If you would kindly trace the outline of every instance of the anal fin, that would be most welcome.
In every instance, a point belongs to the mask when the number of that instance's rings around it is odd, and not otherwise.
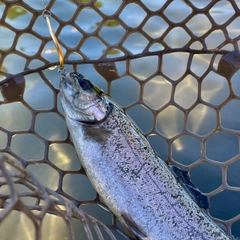
[[[209,202],[207,197],[203,194],[200,191],[194,184],[191,180],[189,175],[187,171],[175,166],[171,165],[169,167],[171,168],[173,173],[176,178],[189,194],[198,205],[198,206],[202,208],[207,209],[209,208]]]

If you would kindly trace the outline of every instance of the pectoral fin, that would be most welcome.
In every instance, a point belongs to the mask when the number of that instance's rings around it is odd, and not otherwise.
[[[106,141],[109,137],[111,135],[111,131],[107,130],[106,129],[92,126],[86,126],[88,125],[84,126],[83,127],[84,134],[86,139],[90,138],[93,139],[98,142],[102,143]]]

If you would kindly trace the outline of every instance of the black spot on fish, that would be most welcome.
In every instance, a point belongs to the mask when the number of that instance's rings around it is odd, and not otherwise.
[[[79,81],[79,83],[81,87],[84,91],[88,90],[93,89],[93,86],[89,80],[84,79],[81,81]]]

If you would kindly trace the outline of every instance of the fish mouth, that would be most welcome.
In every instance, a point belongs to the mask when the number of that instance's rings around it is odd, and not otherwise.
[[[63,76],[67,82],[68,84],[72,85],[73,83],[73,77],[71,77],[71,73],[68,73]]]
[[[74,77],[76,79],[77,77],[78,81],[83,81],[84,79],[86,80],[84,76],[82,74],[74,72],[69,72],[65,74],[62,74],[62,77],[66,80],[68,84],[72,85],[74,81]]]
[[[72,95],[74,98],[74,95],[77,95],[82,93],[81,88],[74,90],[73,87],[75,79],[70,75],[74,74],[75,73],[69,73],[65,74],[62,74],[60,79],[60,83],[61,85],[60,90],[63,96],[68,100],[68,95]],[[86,105],[88,106],[81,108],[84,110],[85,110],[98,104],[102,101],[102,97],[96,92],[95,94],[88,94],[90,95],[86,98],[89,102],[93,102],[88,104]]]
[[[70,110],[76,113],[68,117],[72,118],[74,116],[74,120],[75,120],[83,124],[98,124],[104,121],[108,116],[111,109],[107,103],[105,98],[101,91],[90,82],[90,81],[80,74],[72,72],[74,73],[70,73],[62,74],[60,80],[60,92],[62,100],[62,104],[67,108],[72,109]],[[80,117],[76,117],[77,114],[82,116]]]
[[[74,80],[67,76],[68,74],[68,73],[66,74],[62,74],[60,80],[60,82],[65,88],[68,87],[72,86],[73,81]]]

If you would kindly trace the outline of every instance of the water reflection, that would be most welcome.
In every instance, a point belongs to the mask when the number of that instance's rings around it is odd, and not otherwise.
[[[238,136],[234,134],[230,134],[225,132],[220,131],[215,133],[208,138],[206,142],[206,155],[207,157],[216,161],[223,162],[227,161],[237,155],[239,150]],[[231,151],[228,150],[231,149]]]
[[[160,59],[156,56],[146,56],[148,57],[143,57],[131,60],[130,62],[130,66],[131,72],[133,75],[137,77],[137,79],[144,81],[149,79],[149,77],[153,76],[159,71],[160,65],[161,64]],[[149,94],[150,97],[153,94]],[[153,79],[150,81],[154,81]]]
[[[193,34],[199,37],[203,35],[208,31],[211,29],[212,25],[208,18],[203,14],[196,14],[187,22],[186,26],[191,30]]]
[[[107,20],[104,25],[100,30],[99,35],[106,41],[111,44],[116,44],[122,39],[126,32],[126,30],[118,21],[114,20]],[[99,23],[98,24],[99,26]]]
[[[7,19],[8,18],[13,20],[23,15],[27,14],[27,10],[20,6],[15,6],[11,8],[10,11],[8,11]]]
[[[207,55],[201,54],[195,54],[192,59],[190,69],[194,75],[194,76],[199,77],[204,76],[202,75],[206,72],[210,65],[212,57],[212,54],[205,54]]]
[[[50,161],[60,169],[66,171],[75,171],[81,168],[81,165],[79,160],[77,156],[74,148],[72,145],[65,143],[54,143],[49,146],[48,158],[49,160]]]
[[[167,54],[163,55],[163,59],[161,72],[169,79],[176,81],[176,80],[180,80],[180,79],[186,71],[188,64],[189,54],[187,53],[169,53],[171,54]],[[173,69],[174,67],[174,71]]]
[[[221,43],[223,43],[226,39],[222,30],[214,30],[216,31],[212,31],[210,35],[208,35],[205,39],[205,41],[209,49],[213,49],[218,47]]]
[[[4,51],[4,50],[8,50],[12,45],[16,35],[17,34],[13,32],[13,31],[6,27],[0,26],[0,32],[3,37],[0,38],[0,49]],[[3,70],[3,66],[1,66],[2,71]]]
[[[18,239],[30,240],[34,239],[35,233],[35,229],[33,223],[31,219],[27,217],[27,215],[18,211],[12,211],[4,220],[0,225],[0,232],[1,240]]]
[[[124,41],[123,46],[123,47],[127,49],[133,54],[141,54],[145,48],[146,48],[150,41],[141,34],[136,32],[129,35],[127,39]]]
[[[19,37],[18,42],[16,48],[19,52],[21,52],[26,55],[31,56],[35,55],[39,50],[39,48],[42,42],[42,40],[36,37],[31,34],[25,34],[25,33],[20,36]]]
[[[17,29],[22,29],[26,28],[29,24],[31,20],[32,16],[32,13],[31,13],[21,6],[20,5],[16,5],[12,7],[11,7],[7,14],[6,23],[7,23],[13,27]]]
[[[135,28],[139,26],[142,22],[146,16],[147,15],[145,11],[137,4],[133,3],[129,3],[124,9],[119,16],[120,18],[124,20],[125,24],[129,27]],[[131,13],[131,14],[128,13],[132,12]]]
[[[39,139],[39,138],[34,135],[36,134],[28,133],[21,133],[19,134],[15,134],[12,138],[10,147],[13,153],[25,160],[29,161],[40,160],[44,158],[45,146],[44,142]],[[44,178],[42,174],[41,173],[41,177]]]
[[[192,75],[188,75],[178,84],[177,84],[175,91],[174,99],[177,104],[181,105],[184,109],[188,109],[189,108],[196,102],[198,95],[198,81]]]
[[[8,54],[4,59],[1,68],[1,70],[6,73],[17,74],[18,74],[23,71],[23,70],[25,67],[27,60],[27,59],[19,54]]]
[[[239,131],[240,129],[240,123],[239,125],[240,119],[240,111],[238,111],[240,108],[240,100],[236,99],[232,99],[232,100],[227,103],[227,104],[223,106],[220,112],[221,116],[221,125],[226,128]]]
[[[157,131],[162,134],[168,138],[172,138],[174,137],[178,134],[183,131],[183,130],[185,119],[184,113],[178,108],[172,105],[170,105],[158,114],[157,119]],[[171,116],[171,118],[168,117]]]
[[[175,27],[170,31],[164,39],[164,40],[168,45],[171,48],[181,48],[187,45],[191,39],[191,36],[181,27]]]
[[[172,89],[172,85],[165,79],[161,76],[156,76],[149,81],[148,81],[144,87],[143,96],[143,101],[151,108],[155,110],[157,110],[161,108],[169,102],[170,100]]]
[[[35,178],[42,184],[46,187],[51,189],[51,190],[55,191],[58,189],[59,181],[59,177],[60,177],[58,172],[48,164],[44,164],[40,163],[42,164],[31,164],[27,166],[27,170],[32,173]],[[49,177],[46,178],[46,175],[47,176]],[[43,177],[44,174],[45,177]]]
[[[153,16],[151,17],[150,17],[144,26],[143,29],[150,37],[154,39],[159,38],[159,36],[163,35],[165,31],[166,31],[169,26],[169,24],[164,21],[160,16]]]
[[[97,23],[102,21],[102,17],[94,10],[92,8],[86,7],[88,8],[84,8],[79,14],[76,20],[76,22],[81,28],[84,32],[91,33],[95,31],[99,26]],[[88,21],[85,20],[88,19]]]
[[[240,193],[226,190],[225,190],[220,193],[212,197],[210,203],[212,207],[210,211],[211,215],[217,218],[221,217],[223,219],[227,220],[234,217],[235,215],[240,213]],[[222,210],[220,213],[219,209],[223,209]]]
[[[54,93],[50,87],[44,82],[42,78],[38,73],[34,73],[26,76],[26,88],[24,94],[24,100],[34,109],[45,110],[50,109],[54,107],[54,97],[55,97]],[[52,81],[57,80],[57,84],[59,85],[59,77],[55,76]]]
[[[114,100],[122,106],[125,107],[137,102],[139,99],[140,86],[138,82],[136,82],[133,78],[129,76],[125,76],[125,77],[120,78],[112,82],[111,87],[111,94]]]
[[[207,193],[213,191],[221,186],[222,182],[222,171],[220,166],[218,166],[204,162],[191,169],[190,173],[191,179],[199,188],[202,192]]]
[[[187,126],[190,131],[197,134],[198,135],[202,136],[208,134],[212,131],[217,127],[217,122],[216,124],[217,119],[217,115],[215,109],[214,109],[202,104],[198,104],[192,109],[188,116],[187,121]]]
[[[59,41],[68,47],[72,48],[76,47],[80,40],[82,39],[83,35],[74,27],[70,25],[66,25],[62,30],[59,36]],[[68,37],[71,35],[71,38]]]
[[[227,1],[222,1],[218,2],[213,6],[209,12],[212,17],[217,24],[221,25],[223,24],[231,18],[235,13],[234,9],[232,7],[231,3]]]
[[[195,162],[201,158],[201,141],[198,139],[194,137],[185,134],[173,141],[172,148],[172,156],[174,160],[184,165],[189,165]]]
[[[0,126],[5,129],[9,131],[22,131],[27,130],[30,128],[32,120],[32,114],[30,110],[20,102],[12,102],[14,103],[1,104],[0,107],[0,113],[1,111],[0,118]]]
[[[98,38],[92,37],[90,37],[86,39],[80,49],[82,53],[86,55],[84,56],[88,56],[88,58],[93,59],[97,59],[101,57],[103,52],[105,52],[106,48],[106,45],[101,42]]]
[[[223,77],[222,77],[211,71],[203,80],[201,86],[201,96],[203,100],[207,102],[215,105],[219,105],[220,104],[228,98],[229,96],[230,91],[228,85],[228,81]]]

